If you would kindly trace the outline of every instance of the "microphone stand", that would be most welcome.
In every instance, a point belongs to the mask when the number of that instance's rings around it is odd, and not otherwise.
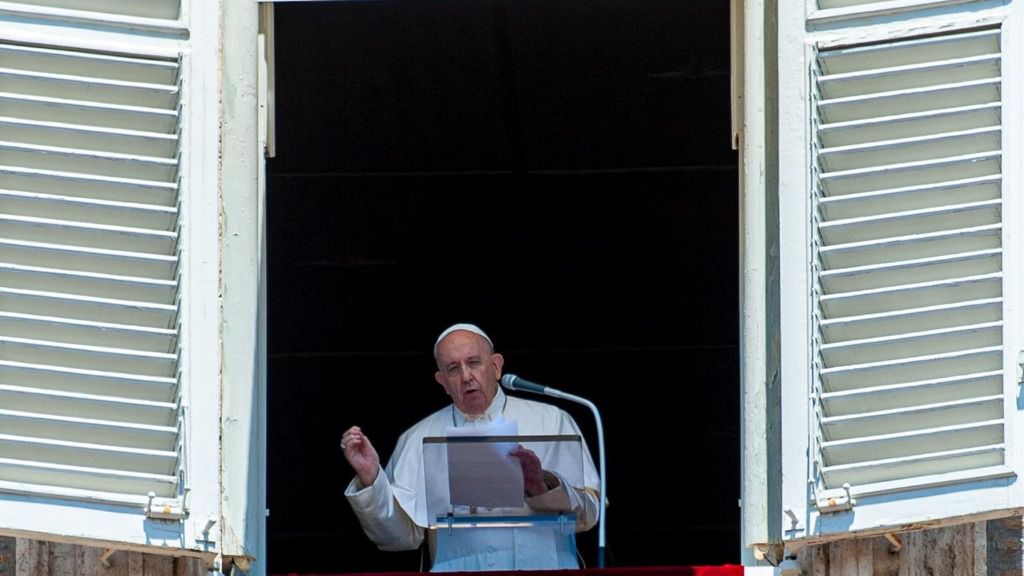
[[[603,422],[596,405],[584,398],[545,386],[526,381],[513,374],[507,374],[501,377],[501,384],[512,390],[521,390],[549,396],[566,400],[586,406],[591,410],[595,421],[598,438],[599,462],[599,475],[600,507],[598,522],[598,568],[605,567],[606,532],[605,525],[606,501],[606,461]]]

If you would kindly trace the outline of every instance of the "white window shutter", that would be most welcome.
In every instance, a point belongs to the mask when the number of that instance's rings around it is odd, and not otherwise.
[[[188,414],[190,388],[183,353],[189,329],[186,300],[197,281],[182,254],[188,249],[182,231],[189,226],[185,175],[198,169],[182,164],[190,160],[185,135],[199,129],[188,118],[206,104],[187,100],[185,87],[190,81],[188,23],[179,0],[37,0],[0,3],[0,9],[19,16],[0,26],[0,495],[0,531],[39,533],[175,547],[196,547],[186,537],[195,521],[206,525],[211,497],[191,494],[190,445],[196,432]]]
[[[1003,328],[1001,171],[1000,40],[997,29],[818,52],[813,75],[817,89],[816,155],[815,318],[815,414],[817,418],[815,483],[822,491],[855,484],[862,493],[936,482],[932,475],[974,476],[1006,473],[1002,351]]]
[[[780,80],[806,85],[806,101],[779,105],[802,106],[808,153],[779,170],[807,183],[804,194],[793,187],[780,191],[780,210],[808,214],[805,229],[783,231],[789,241],[801,236],[804,250],[783,251],[783,258],[807,259],[804,294],[784,293],[783,339],[791,359],[783,378],[784,443],[782,497],[784,538],[813,540],[1005,513],[1021,503],[1020,441],[1013,436],[1018,423],[1016,345],[1021,320],[1007,311],[1020,310],[1019,284],[1007,272],[1024,254],[1010,227],[1020,219],[1021,162],[1007,155],[1021,151],[1006,143],[1019,142],[1021,128],[1019,94],[1021,55],[1006,52],[1008,29],[1018,29],[1019,3],[822,1],[799,22],[809,30],[803,44],[793,43],[791,55],[805,64],[803,77]],[[804,332],[806,339],[786,338]]]

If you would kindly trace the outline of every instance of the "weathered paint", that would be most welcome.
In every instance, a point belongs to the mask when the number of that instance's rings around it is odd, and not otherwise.
[[[221,277],[222,412],[220,417],[222,448],[220,467],[223,487],[221,496],[222,550],[225,556],[237,556],[239,563],[246,564],[256,556],[265,516],[261,500],[264,462],[262,441],[260,372],[263,353],[260,335],[260,198],[261,143],[259,138],[258,57],[259,7],[254,1],[228,1],[223,2],[221,51],[222,65],[220,81],[222,128],[219,153],[221,159],[220,182],[221,215],[220,244],[222,262]],[[255,566],[258,571],[263,569],[261,562]]]
[[[743,124],[740,133],[740,237],[741,305],[740,316],[741,402],[741,543],[745,547],[768,540],[767,527],[768,506],[766,489],[769,470],[766,445],[765,340],[765,262],[764,197],[764,84],[763,79],[764,57],[761,47],[763,32],[763,2],[759,0],[745,0],[743,4],[744,55],[743,60]],[[753,564],[753,556],[745,553],[744,564]]]

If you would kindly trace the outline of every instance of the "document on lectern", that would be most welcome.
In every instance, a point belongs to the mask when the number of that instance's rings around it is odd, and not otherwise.
[[[519,508],[524,506],[524,483],[520,461],[508,453],[518,446],[515,442],[502,442],[488,441],[488,437],[508,437],[517,435],[518,429],[516,422],[506,421],[499,416],[496,420],[485,426],[473,428],[450,428],[447,434],[450,440],[447,445],[448,472],[450,504],[454,506],[468,506],[488,508]]]

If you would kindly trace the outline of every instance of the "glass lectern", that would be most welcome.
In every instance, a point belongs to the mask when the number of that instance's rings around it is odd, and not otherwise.
[[[557,474],[566,488],[583,486],[583,444],[579,435],[533,435],[529,436],[468,436],[428,437],[423,440],[424,469],[430,534],[434,541],[433,571],[482,570],[513,570],[577,568],[575,537],[576,518],[573,512],[545,509],[536,499],[527,502],[519,460],[509,455],[509,451],[520,445],[536,453],[545,471]]]

